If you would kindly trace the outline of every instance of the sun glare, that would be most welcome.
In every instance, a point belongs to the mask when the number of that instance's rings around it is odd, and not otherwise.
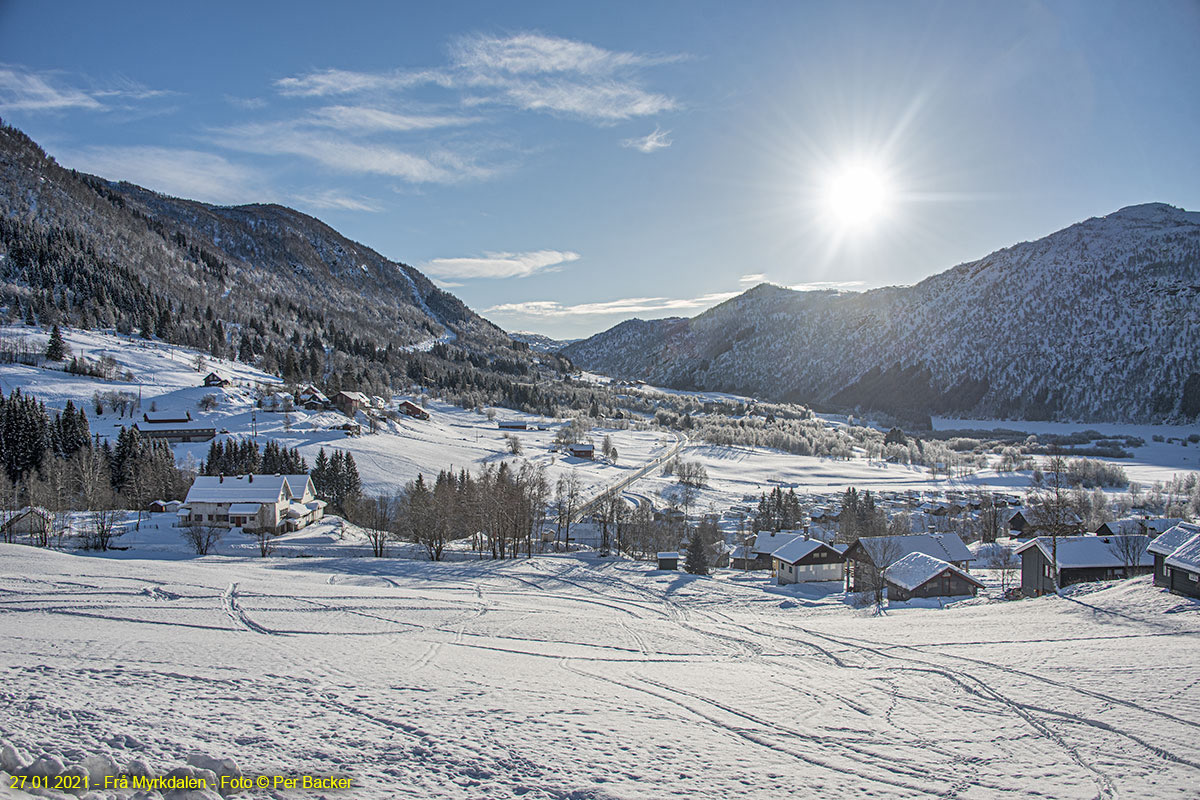
[[[825,198],[827,211],[835,223],[842,228],[862,229],[871,227],[888,214],[891,203],[891,191],[883,171],[875,165],[866,163],[856,163],[842,168],[834,173],[829,180]]]

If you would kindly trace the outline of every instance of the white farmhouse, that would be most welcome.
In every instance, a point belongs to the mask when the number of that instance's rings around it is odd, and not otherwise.
[[[243,476],[198,476],[189,491],[184,506],[178,510],[179,526],[208,525],[225,528],[239,527],[249,531],[268,531],[276,533],[299,529],[322,518],[326,503],[315,498],[315,491],[308,475],[247,475]]]

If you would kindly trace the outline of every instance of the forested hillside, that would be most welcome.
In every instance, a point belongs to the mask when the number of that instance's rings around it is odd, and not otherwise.
[[[624,378],[639,378],[679,388],[717,390],[841,409],[878,409],[904,418],[933,414],[1089,421],[1181,421],[1200,414],[1200,214],[1151,203],[1091,219],[1034,242],[1019,244],[931,277],[915,285],[860,292],[799,292],[763,284],[690,320],[628,321],[561,351],[579,365]]]

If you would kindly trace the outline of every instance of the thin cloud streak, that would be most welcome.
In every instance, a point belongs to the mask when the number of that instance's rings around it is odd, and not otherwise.
[[[432,129],[446,127],[470,125],[481,121],[481,117],[418,115],[401,114],[374,107],[338,105],[320,108],[313,111],[305,121],[312,125],[357,132],[396,132]]]
[[[463,279],[486,278],[522,278],[541,273],[559,271],[563,265],[581,259],[580,254],[570,251],[541,250],[522,253],[490,253],[478,258],[436,258],[421,266],[424,272],[440,278]]]
[[[382,207],[370,200],[352,197],[341,193],[334,189],[329,189],[310,194],[301,194],[293,195],[293,199],[298,203],[315,208],[327,210],[338,210],[372,212],[372,213],[381,211]]]
[[[646,136],[625,139],[621,143],[623,147],[634,149],[646,154],[670,147],[674,143],[669,137],[670,131],[662,129],[656,126],[655,130]]]
[[[120,78],[103,87],[86,89],[65,84],[59,71],[35,71],[18,65],[0,64],[0,111],[46,112],[77,110],[105,112],[124,107],[111,105],[109,100],[140,101],[172,95],[172,92],[152,89],[127,78]]]
[[[217,155],[194,150],[144,146],[95,146],[76,151],[56,154],[60,163],[116,180],[129,181],[165,194],[221,205],[264,201],[265,190],[260,176],[256,171],[231,162]]]
[[[234,150],[264,155],[290,155],[304,157],[336,171],[359,174],[376,174],[397,177],[413,183],[452,183],[466,179],[488,177],[493,171],[457,154],[442,149],[423,156],[382,144],[364,144],[298,128],[290,123],[256,123],[214,130],[214,141],[221,146]]]
[[[545,317],[561,317],[581,315],[622,315],[694,310],[711,307],[740,294],[739,292],[723,292],[703,295],[695,298],[680,298],[650,297],[628,298],[603,302],[572,305],[564,305],[555,301],[532,301],[517,303],[500,304],[484,310],[485,313],[520,316]]]

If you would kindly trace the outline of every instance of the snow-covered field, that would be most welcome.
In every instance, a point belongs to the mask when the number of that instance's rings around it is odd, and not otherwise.
[[[394,798],[913,797],[1194,798],[1200,763],[1195,744],[1200,724],[1200,605],[1153,589],[1145,578],[1038,600],[899,610],[878,617],[846,606],[834,588],[764,588],[761,575],[699,578],[573,554],[510,562],[470,561],[443,563],[355,558],[207,558],[153,560],[85,556],[0,545],[0,733],[26,761],[46,752],[70,764],[109,755],[119,768],[138,758],[157,774],[185,764],[192,753],[234,760],[245,775],[349,775],[356,787],[348,792],[250,792],[253,796]]]

